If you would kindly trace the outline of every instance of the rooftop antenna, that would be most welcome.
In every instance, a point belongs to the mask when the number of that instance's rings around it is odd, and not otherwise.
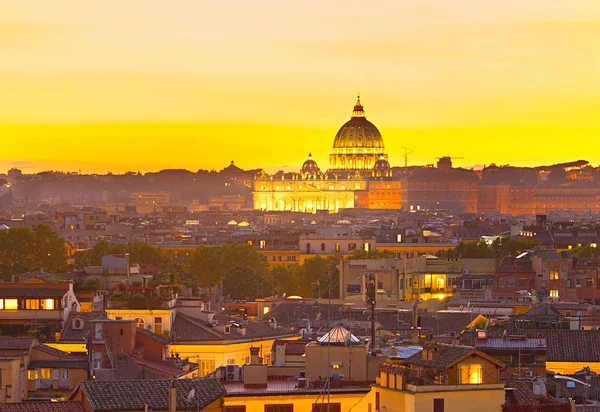
[[[404,149],[404,168],[407,168],[408,164],[408,155],[414,152],[413,150],[407,147],[403,146],[400,147],[403,149]]]

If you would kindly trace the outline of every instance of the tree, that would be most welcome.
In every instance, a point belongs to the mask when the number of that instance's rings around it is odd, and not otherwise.
[[[288,296],[295,295],[297,294],[297,286],[295,282],[295,275],[296,267],[287,267],[283,265],[277,265],[270,270],[269,273],[268,280],[273,291],[273,295],[283,295],[284,293]]]
[[[245,243],[230,243],[222,246],[200,246],[194,251],[185,266],[186,270],[193,273],[196,281],[200,286],[206,286],[219,283],[231,269],[237,266],[242,266],[251,268],[263,279],[268,269],[268,265],[264,256],[259,253],[255,248]]]
[[[104,277],[100,276],[87,276],[81,284],[81,289],[86,290],[97,291],[106,289],[106,281]]]
[[[184,266],[185,270],[193,273],[196,283],[200,286],[205,287],[214,284],[219,284],[226,273],[221,266],[221,252],[220,247],[199,246],[192,254]]]
[[[90,266],[100,266],[102,257],[111,254],[111,246],[105,239],[99,239],[94,245],[91,249],[87,250],[77,258],[75,264],[77,267]]]
[[[307,297],[329,297],[329,271],[331,271],[332,284],[331,285],[333,299],[339,296],[339,272],[336,267],[340,260],[339,256],[330,256],[325,259],[318,256],[311,259],[307,259],[304,264],[296,272],[296,277],[297,291],[300,296]]]
[[[231,297],[232,299],[251,300],[264,296],[264,278],[259,275],[252,267],[237,265],[229,270],[223,279],[223,287],[224,295]]]
[[[586,245],[586,246],[579,247],[573,250],[573,256],[576,257],[595,257],[600,255],[600,249],[599,251],[597,247],[591,247],[590,245]]]
[[[541,241],[537,239],[529,239],[525,240],[515,239],[511,237],[501,237],[493,242],[492,247],[495,250],[498,257],[503,257],[508,255],[512,256],[516,256],[521,253],[527,250],[533,250],[541,244]]]
[[[391,251],[385,250],[372,250],[366,251],[362,249],[358,249],[353,251],[353,252],[347,259],[351,260],[368,259],[395,259],[395,253]]]
[[[55,272],[66,267],[66,257],[65,240],[62,238],[48,225],[41,224],[34,227],[33,232],[33,250],[31,251],[32,263],[33,268],[43,268],[51,272]]]
[[[438,254],[439,257],[455,259],[456,258],[492,258],[496,257],[496,252],[486,243],[482,241],[477,242],[461,242],[453,249],[441,250]]]
[[[42,268],[49,271],[56,271],[66,266],[66,256],[65,241],[48,225],[43,224],[35,226],[32,230],[27,227],[15,227],[11,228],[6,232],[0,232],[0,261],[15,271],[18,267],[21,272],[24,271]]]

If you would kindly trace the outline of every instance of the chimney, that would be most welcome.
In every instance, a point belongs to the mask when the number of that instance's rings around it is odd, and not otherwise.
[[[268,321],[270,327],[274,329],[277,329],[277,323],[276,319],[272,317],[271,319],[270,317],[269,323]]]
[[[437,343],[433,342],[428,342],[423,346],[422,355],[422,359],[425,360],[433,360],[439,358],[439,346]]]
[[[176,412],[177,408],[177,395],[176,391],[175,382],[173,381],[170,386],[169,388],[168,401],[168,412]]]
[[[262,364],[262,359],[259,355],[260,347],[250,347],[251,359],[250,364]]]

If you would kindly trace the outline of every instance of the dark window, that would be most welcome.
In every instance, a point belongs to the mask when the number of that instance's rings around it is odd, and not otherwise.
[[[347,287],[347,293],[361,293],[361,285],[359,284],[348,284]]]
[[[591,278],[586,278],[586,287],[589,288],[593,287],[593,279]]]
[[[120,335],[123,336],[124,334],[124,332],[122,328],[120,330]]]
[[[307,243],[306,246],[306,253],[310,254],[311,252],[311,247],[310,243]]]
[[[293,404],[282,404],[278,405],[265,405],[264,408],[264,412],[293,412]]]
[[[380,410],[380,394],[381,393],[377,392],[375,394],[375,410]]]
[[[341,412],[341,403],[333,403],[327,404],[325,398],[325,402],[313,404],[312,412]]]
[[[433,400],[433,412],[444,412],[444,399],[442,398],[438,398]]]
[[[383,282],[379,281],[377,284],[377,288],[379,289],[383,289]]]
[[[225,406],[224,408],[224,412],[246,412],[246,405],[241,405],[237,406]]]
[[[321,251],[325,251],[326,250],[326,246],[325,243],[321,243]]]
[[[567,288],[572,288],[572,280],[571,278],[567,278]]]

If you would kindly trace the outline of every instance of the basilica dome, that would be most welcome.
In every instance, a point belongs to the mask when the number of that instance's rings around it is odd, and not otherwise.
[[[303,163],[301,171],[302,176],[306,178],[309,177],[315,177],[320,173],[320,169],[319,169],[317,164],[312,158],[312,154],[310,153],[309,152],[308,159]]]
[[[334,140],[333,148],[359,149],[366,148],[384,148],[384,143],[381,134],[375,125],[366,119],[363,106],[360,104],[360,97],[354,107],[352,118],[342,126],[337,133]]]
[[[364,109],[361,103],[359,95],[350,120],[343,125],[337,133],[334,140],[332,152],[330,154],[330,170],[354,170],[371,171],[378,160],[382,157],[387,161],[387,156],[384,152],[384,142],[381,134],[375,125],[366,119]]]

